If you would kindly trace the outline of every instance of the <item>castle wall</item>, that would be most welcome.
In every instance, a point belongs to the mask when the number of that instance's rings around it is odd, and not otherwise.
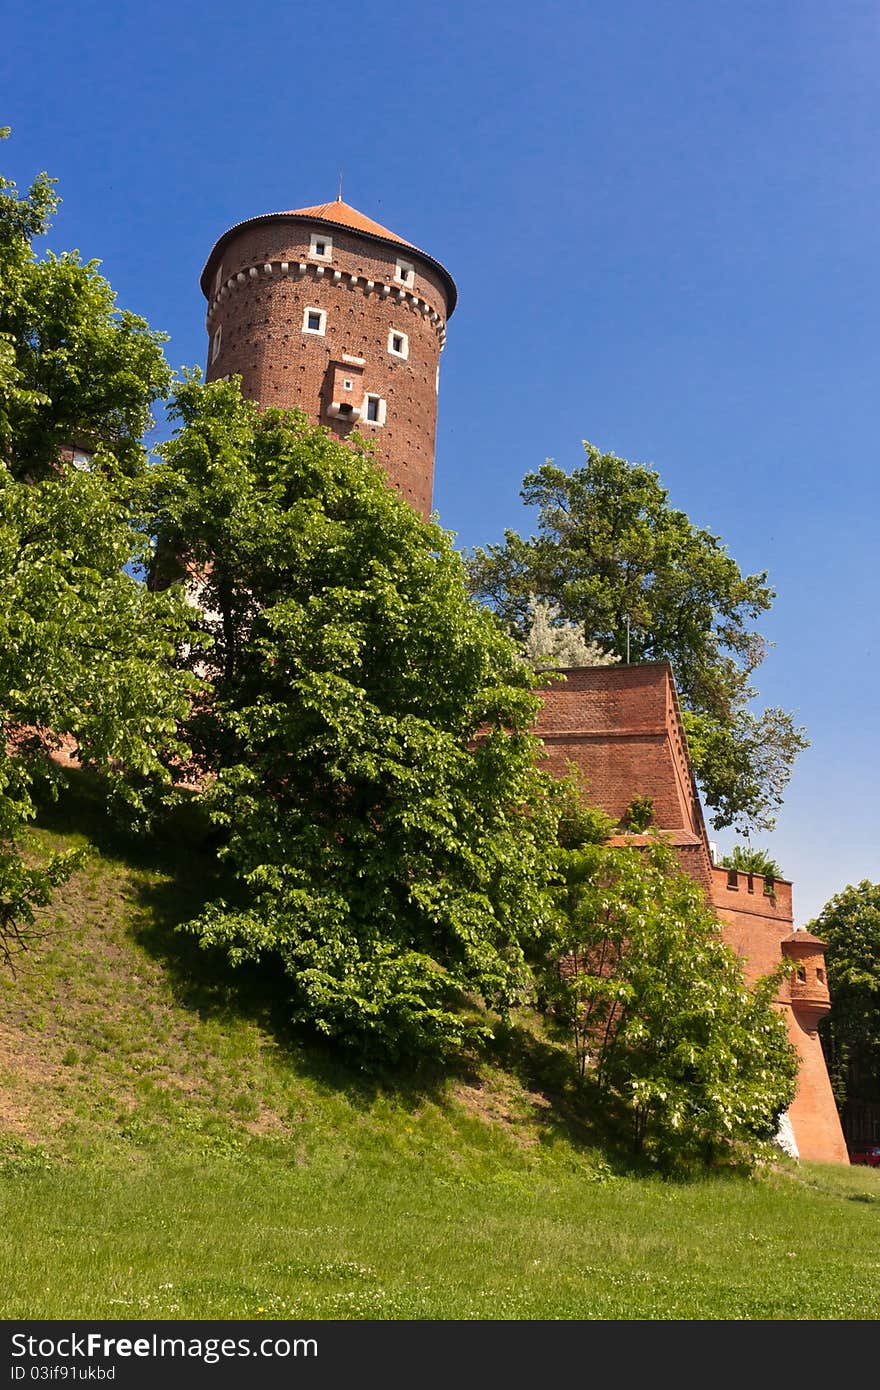
[[[587,796],[617,819],[621,819],[636,795],[649,795],[654,799],[655,824],[665,829],[682,828],[696,832],[702,823],[695,815],[688,774],[673,733],[669,669],[665,664],[573,668],[564,672],[564,681],[547,684],[536,731],[544,743],[547,768],[560,776],[573,763],[585,779]]]
[[[794,1044],[800,1059],[796,1095],[789,1110],[789,1114],[801,1158],[807,1161],[849,1163],[849,1156],[830,1082],[817,1028],[819,1015],[787,1006],[784,1010],[790,1041]]]
[[[705,827],[692,773],[671,669],[666,663],[567,669],[564,682],[548,684],[535,730],[544,744],[544,767],[563,776],[573,763],[583,777],[586,798],[620,821],[636,795],[652,797],[655,810],[653,829],[675,846],[681,866],[703,887],[722,924],[723,938],[742,959],[746,978],[751,981],[776,970],[784,956],[791,956],[803,979],[783,977],[776,1000],[799,1056],[798,1088],[789,1115],[801,1158],[848,1163],[848,1155],[815,1025],[829,1005],[824,975],[823,944],[804,933],[793,933],[792,884],[777,879],[770,894],[762,876],[713,867]],[[650,835],[617,835],[611,842],[636,847],[650,843]]]
[[[766,883],[762,876],[712,867],[711,902],[723,923],[725,940],[743,960],[747,979],[754,980],[776,969],[781,959],[783,942],[793,930],[792,884],[779,879],[774,882],[772,894],[765,892]],[[790,1001],[790,991],[786,981],[779,998]]]

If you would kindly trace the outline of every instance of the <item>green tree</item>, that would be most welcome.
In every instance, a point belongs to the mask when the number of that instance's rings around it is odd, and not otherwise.
[[[503,1012],[529,985],[525,947],[545,926],[555,818],[549,782],[535,770],[531,727],[538,706],[531,669],[490,611],[469,599],[461,560],[444,531],[424,521],[388,487],[369,450],[344,446],[294,412],[265,411],[242,399],[238,382],[203,385],[195,378],[177,390],[174,409],[180,432],[160,451],[165,462],[156,473],[156,531],[161,554],[178,557],[197,581],[205,631],[211,636],[210,696],[189,730],[210,814],[226,836],[224,852],[238,879],[241,900],[214,902],[189,928],[207,946],[222,946],[232,963],[269,956],[289,975],[292,1016],[373,1056],[392,1057],[461,1044],[484,1003]]]
[[[568,473],[550,463],[524,478],[523,501],[538,508],[539,534],[526,539],[508,530],[503,544],[476,549],[468,563],[472,592],[486,602],[523,638],[529,627],[529,605],[536,599],[553,605],[562,619],[582,625],[584,636],[621,660],[671,662],[682,699],[692,758],[716,826],[771,827],[797,755],[807,742],[790,715],[777,707],[753,714],[751,676],[765,655],[765,642],[750,624],[770,607],[773,596],[765,574],[744,575],[716,536],[693,525],[685,513],[672,507],[656,473],[585,444],[586,464]]]
[[[98,272],[98,261],[82,262],[77,251],[37,258],[32,241],[46,232],[59,203],[54,181],[42,172],[25,195],[20,197],[13,182],[0,177],[0,456],[13,479],[42,477],[55,469],[62,449],[73,444],[84,450],[107,449],[119,470],[133,474],[144,466],[143,435],[151,423],[151,405],[168,393],[171,373],[161,348],[166,336],[151,331],[143,319],[118,307],[111,286]]]
[[[605,654],[598,645],[585,639],[581,625],[560,621],[555,605],[535,600],[529,602],[527,627],[523,650],[528,659],[539,669],[610,665],[617,662],[617,656]]]
[[[840,1104],[849,1099],[880,1102],[880,885],[863,879],[859,884],[848,886],[826,904],[817,918],[809,924],[809,929],[827,943],[827,970],[832,1008],[819,1027],[836,1095]]]
[[[34,911],[77,860],[52,856],[42,864],[25,863],[20,856],[20,831],[32,812],[35,780],[59,780],[51,756],[65,739],[75,743],[82,761],[102,769],[134,803],[150,777],[167,778],[164,760],[181,752],[176,736],[177,721],[185,714],[194,678],[173,668],[173,656],[190,621],[179,594],[153,594],[128,571],[147,558],[149,541],[138,520],[147,468],[140,435],[150,419],[150,406],[170,380],[159,340],[140,320],[116,310],[112,292],[93,264],[81,264],[76,255],[36,257],[32,240],[46,231],[57,201],[51,180],[41,174],[26,195],[0,178],[0,708],[0,952],[26,943]],[[73,444],[92,462],[85,469],[68,462]]]
[[[558,930],[544,961],[542,991],[556,1022],[572,1039],[580,1077],[589,1079],[610,1104],[618,1106],[628,1118],[635,1150],[646,1148],[661,1160],[697,1155],[705,1159],[732,1144],[749,1149],[775,1135],[781,1114],[793,1098],[797,1064],[783,1021],[771,1003],[779,983],[775,975],[748,987],[738,958],[722,941],[721,930],[696,883],[680,869],[673,851],[660,840],[646,850],[610,847],[603,842],[606,832],[598,822],[561,850]]]
[[[722,867],[760,875],[769,883],[782,878],[783,874],[778,862],[767,852],[759,848],[748,845],[736,844],[733,849],[722,857],[720,862]]]

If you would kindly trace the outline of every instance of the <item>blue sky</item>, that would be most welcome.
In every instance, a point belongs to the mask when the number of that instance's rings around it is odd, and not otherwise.
[[[522,476],[550,456],[567,469],[580,464],[582,439],[658,470],[674,504],[721,537],[744,570],[767,570],[779,596],[762,629],[776,645],[758,674],[761,702],[795,709],[812,742],[797,766],[775,834],[761,838],[795,882],[795,915],[802,924],[848,882],[879,878],[877,581],[880,165],[880,10],[867,0],[749,0],[734,7],[697,0],[603,0],[599,3],[449,3],[441,8],[397,3],[265,4],[51,3],[5,8],[0,66],[0,123],[14,127],[2,150],[5,172],[23,185],[41,168],[56,176],[64,201],[49,245],[99,259],[121,302],[170,335],[168,355],[174,366],[205,362],[204,305],[197,278],[213,242],[230,224],[259,213],[332,199],[343,166],[345,199],[444,262],[461,291],[442,362],[435,506],[463,547],[500,540],[504,527],[531,528],[518,494]]]

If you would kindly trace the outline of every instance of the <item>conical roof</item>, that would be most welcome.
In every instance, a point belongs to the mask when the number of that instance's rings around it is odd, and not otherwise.
[[[358,210],[341,200],[341,198],[329,203],[289,211],[281,215],[325,221],[334,225],[345,227],[400,244],[414,250],[418,249],[393,232],[369,218]]]
[[[791,944],[827,948],[827,943],[805,929],[800,929],[794,931],[784,939],[782,944]]]
[[[318,222],[348,231],[382,243],[405,248],[439,272],[447,297],[447,318],[451,315],[457,301],[457,289],[451,276],[442,264],[425,252],[338,198],[334,201],[310,207],[264,214],[247,219],[231,227],[218,239],[207,260],[200,278],[200,284],[206,299],[210,297],[211,271],[218,255],[229,240],[242,229],[274,221]]]

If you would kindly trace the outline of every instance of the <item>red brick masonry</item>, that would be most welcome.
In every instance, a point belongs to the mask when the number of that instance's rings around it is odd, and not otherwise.
[[[619,820],[637,795],[653,798],[655,828],[676,846],[684,868],[701,884],[723,924],[725,941],[742,957],[747,977],[753,980],[775,969],[783,955],[793,960],[797,973],[780,987],[777,1001],[800,1059],[797,1093],[789,1113],[800,1156],[806,1160],[848,1163],[848,1155],[817,1032],[818,1019],[831,1007],[825,975],[824,944],[805,931],[794,932],[791,883],[777,880],[769,893],[763,877],[714,868],[670,666],[653,664],[567,669],[564,681],[548,685],[536,731],[544,743],[547,768],[561,775],[573,764],[582,774],[588,799]],[[626,836],[626,843],[645,843],[644,837]]]
[[[440,356],[452,293],[448,276],[417,248],[335,225],[332,221],[298,214],[279,214],[247,222],[225,234],[211,253],[202,278],[208,300],[207,328],[209,336],[207,379],[241,374],[243,394],[266,407],[300,408],[314,421],[346,439],[353,429],[373,440],[390,482],[426,518],[431,512]],[[326,262],[310,253],[312,234],[325,234],[330,251]],[[365,398],[370,394],[384,402],[381,422],[368,420]],[[395,277],[400,258],[413,267],[406,286]],[[308,331],[306,317],[309,308],[321,313],[315,331]],[[340,404],[360,413],[356,418],[337,408]],[[401,351],[390,351],[393,333]]]

